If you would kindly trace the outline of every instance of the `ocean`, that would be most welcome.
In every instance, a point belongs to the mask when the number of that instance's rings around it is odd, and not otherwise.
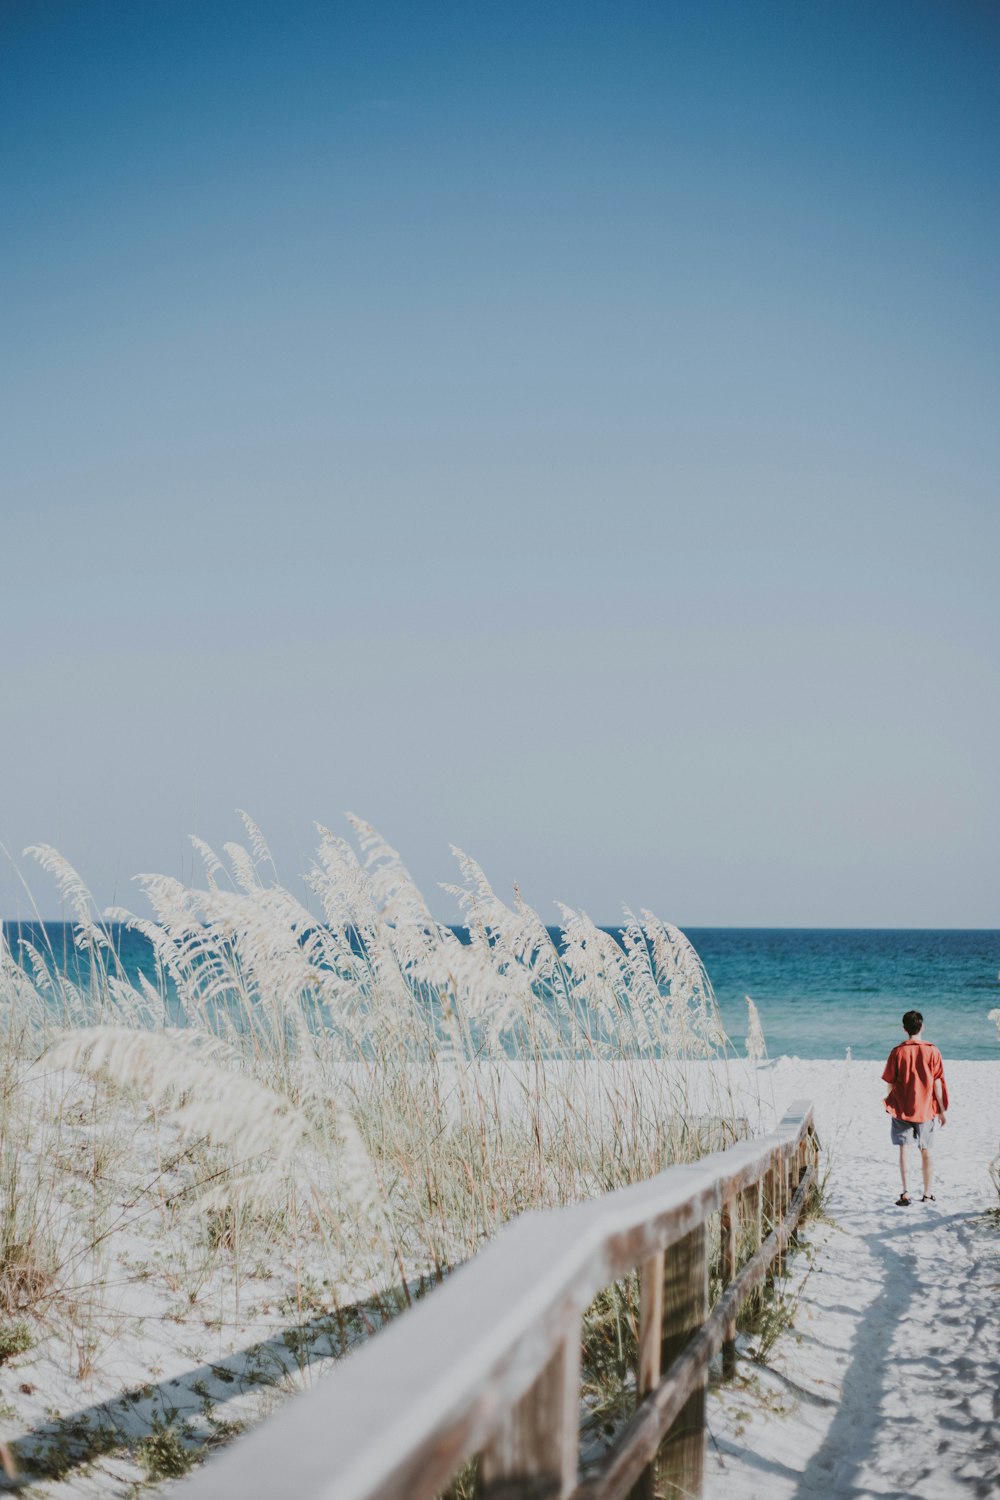
[[[692,927],[684,930],[702,958],[716,992],[727,1030],[742,1052],[746,1028],[745,996],[749,993],[760,1013],[769,1057],[843,1058],[848,1047],[856,1059],[883,1059],[903,1035],[901,1019],[904,1010],[917,1009],[924,1015],[924,1036],[938,1045],[945,1057],[960,1060],[1000,1060],[1000,1033],[986,1015],[1000,1005],[1000,930],[750,929]]]
[[[848,1048],[855,1059],[882,1059],[902,1036],[902,1011],[917,1008],[925,1017],[925,1036],[940,1047],[945,1057],[960,1060],[1000,1060],[1000,1034],[986,1015],[1000,1004],[1000,930],[753,929],[692,927],[685,930],[702,958],[718,997],[724,1023],[738,1053],[744,1050],[747,1014],[744,996],[750,994],[760,1012],[769,1057],[843,1058]],[[29,924],[4,923],[9,942],[16,951],[19,931],[53,952],[60,966],[80,978],[80,955],[74,950],[69,923]],[[141,968],[152,981],[154,969],[149,943],[137,933],[119,927],[114,934],[126,972],[133,976]]]

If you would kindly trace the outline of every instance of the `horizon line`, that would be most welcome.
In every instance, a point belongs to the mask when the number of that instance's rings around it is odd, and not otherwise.
[[[951,932],[1000,934],[1000,925],[991,927],[986,926],[879,924],[866,925],[850,924],[819,925],[815,924],[772,924],[693,922],[673,922],[669,924],[684,932],[695,930],[706,931],[757,932],[841,932]],[[30,924],[76,926],[76,918],[45,916],[35,913],[31,915],[5,916],[0,919],[3,925]],[[594,925],[603,930],[619,930],[626,924],[621,920],[613,922],[595,921]],[[469,924],[434,918],[448,928],[467,928]],[[544,923],[546,930],[564,930],[559,923]],[[111,927],[128,927],[127,923],[117,921],[105,924]]]

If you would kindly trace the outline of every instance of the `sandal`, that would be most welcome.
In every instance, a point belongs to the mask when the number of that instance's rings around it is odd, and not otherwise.
[[[911,1198],[907,1192],[903,1192],[899,1198],[895,1202],[895,1206],[910,1206],[912,1202]]]
[[[923,1194],[921,1201],[924,1202],[934,1202],[937,1200],[933,1194]]]

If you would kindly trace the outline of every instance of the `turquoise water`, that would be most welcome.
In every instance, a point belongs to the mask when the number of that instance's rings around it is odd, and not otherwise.
[[[986,1014],[1000,1005],[1000,930],[843,930],[688,928],[687,933],[701,955],[716,990],[727,1030],[741,1053],[746,1031],[745,994],[752,996],[761,1015],[769,1056],[794,1055],[805,1058],[842,1058],[849,1046],[855,1058],[883,1059],[901,1035],[900,1017],[905,1009],[918,1008],[925,1015],[925,1033],[950,1059],[1000,1059],[1000,1036]],[[73,950],[72,929],[65,923],[20,928],[40,946],[50,944],[59,965],[80,979],[81,956]],[[126,971],[133,975],[140,969],[155,979],[151,952],[144,937],[119,928],[114,933]],[[4,924],[12,948],[17,948],[18,927]]]
[[[687,933],[702,957],[719,999],[726,1027],[742,1052],[746,1028],[745,994],[750,994],[759,1010],[770,1056],[795,1055],[805,1058],[843,1057],[848,1046],[855,1058],[882,1059],[902,1036],[901,1015],[912,1007],[925,1017],[924,1035],[952,1059],[1000,1059],[1000,1035],[986,1014],[1000,1005],[1000,930],[843,930],[688,928]]]

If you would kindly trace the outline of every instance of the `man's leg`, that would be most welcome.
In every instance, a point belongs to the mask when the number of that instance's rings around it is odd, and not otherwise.
[[[923,1183],[923,1192],[926,1197],[930,1197],[932,1193],[933,1170],[932,1151],[925,1147],[920,1151]]]
[[[902,1185],[902,1192],[905,1196],[907,1189],[906,1145],[900,1145],[899,1150],[899,1162],[900,1174]]]

